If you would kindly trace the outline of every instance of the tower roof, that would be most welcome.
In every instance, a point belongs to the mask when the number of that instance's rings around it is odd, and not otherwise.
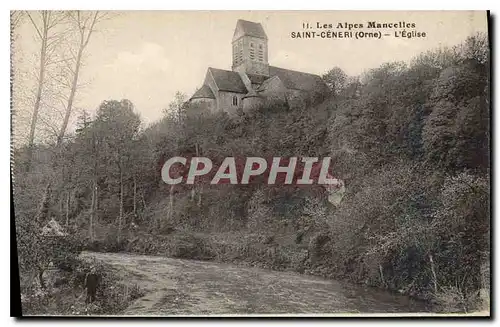
[[[251,36],[267,40],[268,39],[266,34],[261,24],[253,22],[240,19],[237,22],[235,30],[233,37],[233,42],[243,36]]]

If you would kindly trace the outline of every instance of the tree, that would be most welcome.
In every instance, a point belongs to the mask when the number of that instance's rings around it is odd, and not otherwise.
[[[346,73],[340,68],[339,67],[335,67],[326,72],[322,77],[325,82],[330,90],[333,94],[337,95],[345,88],[348,77]]]
[[[485,65],[472,61],[466,61],[456,66],[452,66],[443,70],[437,79],[431,96],[426,105],[432,111],[425,120],[425,125],[422,132],[422,136],[426,157],[441,166],[455,169],[468,168],[484,168],[488,166],[488,125],[489,121],[487,95],[488,82]]]
[[[10,16],[11,30],[12,32],[18,27],[22,20],[24,15],[22,11],[13,10],[10,12]]]
[[[166,116],[171,116],[179,122],[180,122],[185,118],[187,105],[187,95],[179,91],[177,91],[174,96],[174,99],[169,103],[168,108],[163,109],[163,114]]]
[[[57,144],[60,145],[65,135],[70,117],[73,109],[73,105],[78,86],[78,82],[83,59],[84,52],[90,41],[91,37],[96,30],[97,25],[106,15],[97,11],[85,13],[80,11],[68,13],[69,18],[73,25],[73,29],[76,30],[77,36],[77,47],[76,54],[71,50],[73,67],[69,69],[71,73],[71,81],[68,100],[67,101],[63,122],[57,137]]]
[[[104,101],[100,106],[94,123],[95,133],[98,140],[100,140],[99,149],[101,152],[99,161],[107,167],[106,183],[111,184],[118,184],[119,201],[117,223],[118,223],[118,241],[120,241],[122,228],[125,223],[125,197],[127,196],[125,187],[128,185],[130,190],[130,184],[133,183],[132,159],[134,159],[133,152],[133,146],[138,139],[140,123],[141,123],[139,116],[135,113],[133,104],[128,100],[125,99],[120,101]]]
[[[440,250],[436,257],[438,263],[447,262],[446,266],[441,263],[441,268],[437,273],[441,283],[454,286],[458,284],[459,288],[467,293],[481,288],[481,279],[480,268],[484,259],[483,255],[489,251],[490,209],[490,190],[489,181],[485,178],[465,171],[455,176],[450,176],[446,178],[441,192],[438,197],[439,205],[435,210],[433,224],[440,241]]]
[[[29,166],[31,158],[32,149],[34,144],[35,132],[39,115],[39,111],[45,84],[45,78],[47,67],[55,50],[63,38],[64,31],[57,31],[58,26],[62,24],[66,17],[63,13],[47,11],[36,12],[38,13],[25,12],[31,24],[36,31],[36,35],[40,43],[39,54],[39,63],[38,67],[36,92],[31,121],[28,142],[28,149],[29,149],[27,166]]]
[[[465,41],[454,48],[456,54],[462,61],[467,60],[472,60],[480,64],[485,65],[489,63],[490,57],[489,45],[488,36],[484,33],[479,33],[468,37]]]

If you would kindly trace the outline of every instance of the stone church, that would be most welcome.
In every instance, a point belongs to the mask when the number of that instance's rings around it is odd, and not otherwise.
[[[318,94],[322,94],[327,88],[321,77],[317,75],[270,66],[268,60],[268,38],[261,24],[239,19],[232,40],[232,71],[225,70],[209,67],[202,86],[190,98],[189,103],[212,112],[225,111],[232,115],[235,115],[266,103],[279,102],[284,103],[291,107],[299,106]]]

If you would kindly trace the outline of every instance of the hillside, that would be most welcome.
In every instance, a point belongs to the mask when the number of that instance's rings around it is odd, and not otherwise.
[[[189,116],[189,108],[182,105],[158,122],[144,129],[131,101],[103,101],[95,117],[81,117],[76,135],[62,146],[42,145],[36,147],[32,162],[27,162],[25,148],[15,154],[14,187],[17,239],[21,271],[29,271],[34,259],[42,271],[45,263],[35,251],[42,251],[43,239],[34,238],[40,224],[54,216],[86,249],[114,252],[123,251],[238,263],[344,279],[431,300],[447,312],[474,311],[490,304],[480,298],[480,289],[489,289],[490,171],[489,142],[489,64],[487,40],[479,35],[452,49],[443,49],[421,54],[410,63],[387,63],[358,77],[338,79],[338,74],[328,75],[331,92],[295,110],[283,104],[270,103],[235,119],[223,114]],[[346,192],[339,206],[331,205],[323,187],[317,185],[307,188],[259,183],[244,185],[210,185],[203,182],[172,187],[161,181],[161,168],[165,160],[174,156],[205,156],[219,163],[226,157],[332,157],[333,174],[345,182]]]

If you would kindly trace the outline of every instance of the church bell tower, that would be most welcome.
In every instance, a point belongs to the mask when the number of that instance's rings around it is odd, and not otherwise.
[[[232,70],[237,72],[250,74],[269,76],[268,51],[268,39],[261,24],[240,19],[238,20],[232,41]]]

